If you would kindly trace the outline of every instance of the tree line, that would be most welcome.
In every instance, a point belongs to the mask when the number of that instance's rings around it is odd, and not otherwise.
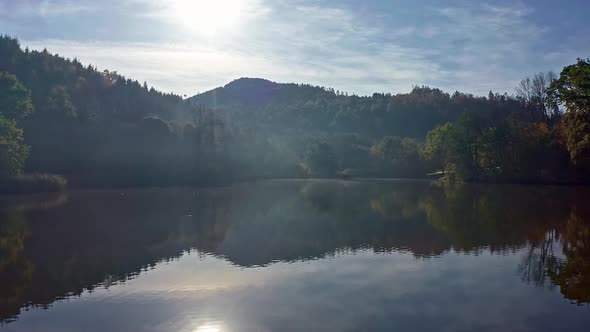
[[[534,182],[580,183],[586,181],[587,175],[583,165],[584,113],[579,107],[572,107],[567,99],[573,96],[567,93],[569,76],[578,74],[577,82],[583,86],[590,78],[582,72],[589,61],[580,59],[576,64],[566,67],[561,75],[550,72],[542,72],[521,81],[512,95],[491,92],[486,96],[476,96],[459,92],[450,94],[434,88],[416,86],[410,93],[390,94],[376,94],[364,97],[339,93],[332,89],[302,84],[281,84],[259,79],[241,78],[222,87],[189,98],[191,104],[214,109],[220,117],[240,128],[248,128],[285,141],[299,158],[304,174],[315,176],[338,175],[389,177],[424,177],[427,173],[442,171],[450,178],[473,181]],[[579,91],[572,94],[580,99]]]
[[[491,118],[477,112],[466,112],[458,120],[439,125],[428,133],[425,146],[425,155],[436,167],[444,170],[452,176],[465,180],[484,181],[505,181],[583,183],[589,180],[590,136],[590,60],[578,59],[576,63],[565,67],[559,76],[552,74],[538,74],[532,79],[523,80],[517,90],[524,111],[534,111],[539,116],[531,121],[519,121],[509,117]]]
[[[429,173],[441,171],[449,178],[473,181],[586,183],[590,160],[589,107],[590,61],[581,59],[559,74],[541,73],[523,80],[512,95],[489,92],[489,96],[476,96],[459,92],[450,94],[434,88],[416,86],[408,93],[363,96],[349,95],[332,89],[302,84],[280,84],[260,79],[239,79],[225,86],[187,99],[161,92],[111,71],[104,70],[43,51],[23,49],[16,38],[0,36],[0,178],[39,173],[61,174],[77,185],[160,185],[218,183],[257,178],[312,177],[423,177]]]
[[[22,48],[18,40],[9,36],[0,36],[0,125],[0,187],[12,183],[5,178],[20,177],[24,174],[59,174],[66,177],[71,185],[90,186],[117,186],[203,184],[224,183],[240,179],[287,177],[303,177],[298,156],[281,140],[276,140],[249,128],[238,127],[223,119],[215,112],[207,108],[190,104],[177,95],[164,93],[111,71],[100,71],[91,65],[84,66],[76,59],[71,60],[46,51],[31,51]],[[46,179],[51,177],[41,176],[35,178]]]

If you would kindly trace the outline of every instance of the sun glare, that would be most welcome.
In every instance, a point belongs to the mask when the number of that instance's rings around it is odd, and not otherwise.
[[[245,9],[244,0],[175,0],[172,8],[174,17],[178,19],[180,23],[189,29],[195,32],[206,34],[214,33],[233,28],[237,24]]]
[[[210,323],[208,324],[204,324],[197,327],[193,332],[223,332],[224,330],[222,326],[222,325],[215,323]]]

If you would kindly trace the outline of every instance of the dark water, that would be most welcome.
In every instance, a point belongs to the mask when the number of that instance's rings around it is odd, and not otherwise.
[[[58,196],[2,197],[0,205],[0,331],[220,331],[366,331],[375,330],[426,331],[590,331],[590,193],[587,189],[513,186],[462,186],[442,187],[423,182],[401,181],[272,181],[213,189],[164,189],[76,192]]]

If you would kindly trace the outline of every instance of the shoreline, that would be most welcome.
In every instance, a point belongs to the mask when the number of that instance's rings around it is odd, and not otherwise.
[[[24,195],[65,192],[73,190],[121,190],[157,188],[211,188],[263,181],[343,181],[347,182],[360,181],[413,181],[428,182],[443,185],[507,185],[549,187],[588,187],[589,183],[585,182],[549,181],[469,181],[451,180],[443,178],[434,179],[427,177],[325,177],[321,178],[303,177],[260,177],[221,182],[181,183],[163,183],[127,184],[107,184],[97,185],[72,182],[63,176],[47,174],[36,174],[17,177],[0,179],[0,196]]]

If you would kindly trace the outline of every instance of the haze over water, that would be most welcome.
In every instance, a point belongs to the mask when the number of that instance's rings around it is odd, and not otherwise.
[[[590,193],[587,189],[551,187],[470,185],[441,186],[424,181],[349,181],[305,180],[260,182],[206,189],[190,188],[84,191],[48,196],[2,197],[0,204],[0,331],[220,331],[379,330],[452,331],[583,331],[590,323],[590,232],[585,204]]]

